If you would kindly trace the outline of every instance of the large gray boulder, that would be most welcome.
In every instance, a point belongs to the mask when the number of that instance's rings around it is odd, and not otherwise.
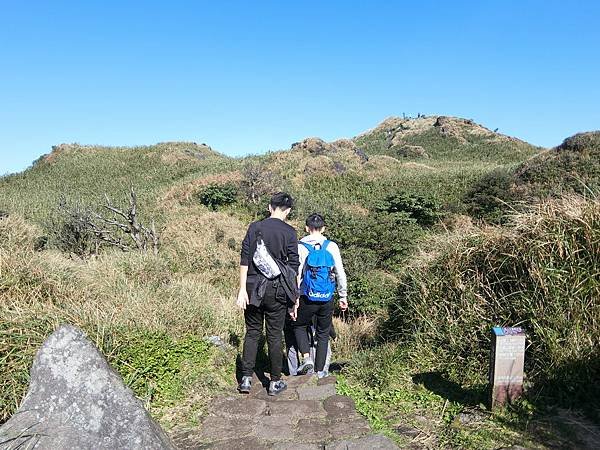
[[[174,449],[171,441],[113,369],[81,330],[73,326],[63,325],[46,340],[36,355],[32,368],[29,389],[19,409],[0,429],[0,449],[20,448],[51,449]]]

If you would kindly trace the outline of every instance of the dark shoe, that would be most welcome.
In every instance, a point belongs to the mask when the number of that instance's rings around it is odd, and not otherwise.
[[[238,387],[238,391],[241,393],[245,394],[249,394],[251,389],[252,377],[248,376],[243,376],[241,382]]]
[[[314,364],[313,360],[309,357],[304,360],[304,361],[302,365],[297,369],[297,375],[304,375],[312,371],[313,371],[314,365]]]
[[[273,396],[280,394],[282,392],[287,389],[287,384],[282,380],[278,380],[280,381],[271,381],[269,386],[268,395]]]

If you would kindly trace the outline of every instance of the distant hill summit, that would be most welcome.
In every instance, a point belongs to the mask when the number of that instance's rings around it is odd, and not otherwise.
[[[524,141],[491,130],[469,119],[445,116],[421,116],[414,118],[389,117],[375,127],[357,136],[352,140],[369,154],[383,154],[394,157],[407,158],[419,158],[442,157],[490,160],[500,160],[504,162],[521,159],[525,155],[539,149]]]
[[[168,163],[175,163],[181,161],[192,160],[202,160],[213,157],[225,157],[215,151],[207,144],[198,144],[194,142],[163,142],[151,146],[129,147],[113,147],[90,145],[84,145],[76,143],[64,143],[52,146],[52,151],[38,158],[33,164],[53,163],[63,157],[76,157],[79,155],[91,155],[110,151],[114,153],[137,151],[142,154],[150,152],[160,157],[161,161]]]
[[[290,150],[271,153],[264,158],[267,169],[285,179],[292,179],[297,184],[302,184],[307,177],[315,176],[334,177],[344,174],[354,174],[367,180],[376,179],[383,181],[399,171],[420,172],[447,170],[461,163],[465,174],[475,169],[474,164],[503,164],[520,162],[537,153],[542,149],[515,138],[492,131],[468,119],[443,116],[420,116],[416,118],[389,117],[375,127],[350,139],[339,139],[328,143],[319,137],[310,137],[292,144]]]
[[[421,134],[433,129],[437,129],[442,136],[453,137],[463,143],[468,142],[470,136],[474,136],[501,139],[518,140],[514,138],[492,131],[470,119],[447,116],[420,116],[416,118],[402,118],[393,116],[386,119],[374,128],[365,132],[357,137],[360,137],[383,132],[389,137],[390,141],[396,140],[395,144],[401,143],[402,139],[410,135]]]

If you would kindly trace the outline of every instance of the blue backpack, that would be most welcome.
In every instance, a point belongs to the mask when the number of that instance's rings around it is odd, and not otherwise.
[[[332,254],[325,249],[331,241],[325,240],[322,245],[313,246],[307,243],[300,241],[305,247],[309,253],[305,261],[303,277],[301,287],[301,293],[306,296],[309,300],[317,302],[327,302],[332,299],[335,291],[335,275],[333,271],[335,264]]]

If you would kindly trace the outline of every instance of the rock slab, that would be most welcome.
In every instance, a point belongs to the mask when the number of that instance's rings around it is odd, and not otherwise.
[[[0,449],[11,448],[29,448],[54,450],[61,449],[175,449],[171,441],[102,355],[81,330],[73,326],[63,325],[46,340],[38,352],[32,365],[29,389],[19,409],[0,429]]]

